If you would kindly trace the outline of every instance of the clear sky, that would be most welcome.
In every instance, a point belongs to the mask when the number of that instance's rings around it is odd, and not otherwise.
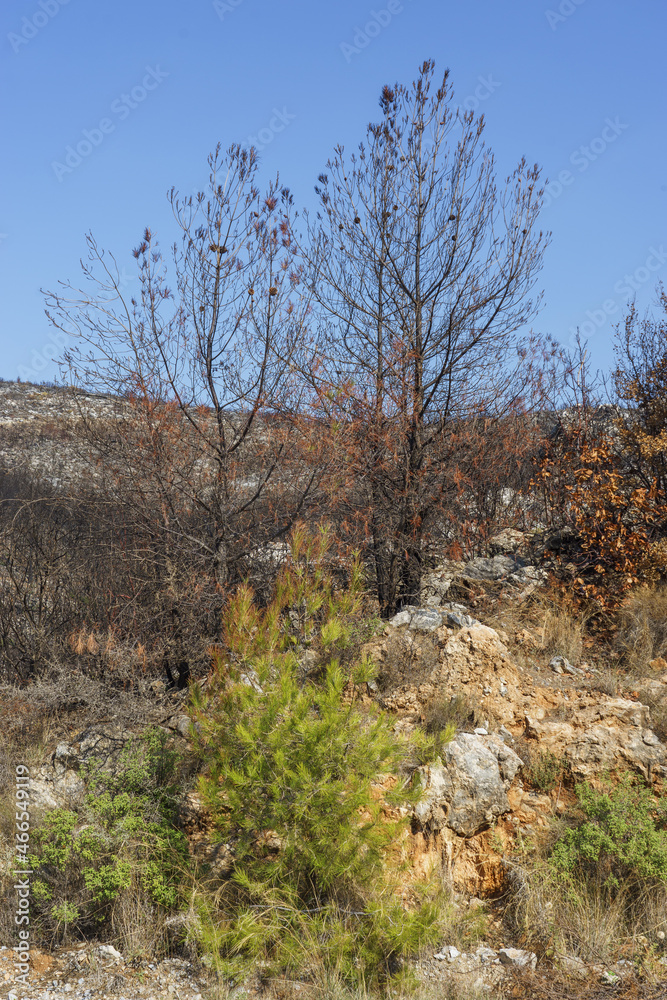
[[[613,362],[612,334],[634,292],[642,309],[654,301],[656,281],[667,280],[667,182],[664,50],[667,33],[666,0],[334,0],[159,0],[5,0],[0,15],[3,156],[0,219],[0,378],[39,381],[55,378],[57,353],[39,288],[55,288],[60,279],[76,280],[88,230],[115,255],[138,290],[131,251],[148,225],[168,246],[176,235],[165,192],[173,185],[186,194],[206,184],[206,154],[218,143],[254,141],[261,146],[262,171],[267,181],[278,170],[300,206],[314,205],[313,185],[337,142],[352,150],[364,137],[366,125],[377,118],[382,84],[410,83],[424,59],[435,58],[437,72],[449,66],[458,104],[484,111],[487,141],[496,155],[499,176],[504,179],[522,155],[541,165],[551,185],[541,220],[553,234],[540,281],[546,303],[532,327],[568,344],[577,325],[588,338],[594,365],[607,369]]]

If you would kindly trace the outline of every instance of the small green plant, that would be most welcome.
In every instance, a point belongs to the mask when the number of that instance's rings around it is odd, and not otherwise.
[[[80,914],[76,906],[64,900],[62,903],[54,905],[51,909],[51,915],[53,919],[57,924],[62,926],[66,936],[67,929],[78,921]]]
[[[379,774],[397,773],[414,754],[410,741],[396,737],[388,720],[374,708],[361,709],[355,702],[355,685],[371,676],[369,663],[354,663],[344,673],[339,655],[350,643],[350,625],[362,594],[360,565],[354,562],[349,589],[334,591],[323,567],[327,543],[326,533],[313,540],[298,531],[293,541],[292,558],[279,577],[272,604],[260,611],[248,587],[240,588],[225,612],[225,648],[216,654],[212,679],[206,691],[193,691],[193,717],[200,733],[200,749],[206,768],[200,787],[221,841],[233,845],[233,871],[201,900],[202,942],[222,973],[235,977],[257,959],[278,972],[319,966],[333,971],[348,983],[371,983],[399,973],[402,957],[437,936],[437,907],[428,899],[409,911],[402,904],[400,886],[389,879],[385,862],[394,853],[405,819],[389,817],[387,811],[415,799],[420,789],[397,777],[374,789]],[[300,626],[320,653],[321,665],[315,679],[300,677],[293,637],[295,601],[302,611]],[[428,738],[422,733],[419,754],[426,755]]]
[[[417,726],[411,734],[410,745],[410,754],[404,758],[403,767],[406,771],[412,770],[432,762],[442,757],[445,746],[453,739],[456,733],[456,728],[453,723],[449,723],[442,729],[430,730],[422,726]]]
[[[464,914],[460,922],[460,940],[462,946],[470,949],[488,937],[491,920],[487,904],[470,907]]]
[[[655,798],[650,789],[634,784],[627,775],[614,788],[609,785],[599,792],[585,784],[575,789],[584,820],[579,825],[566,831],[554,846],[550,859],[552,867],[566,879],[584,877],[600,885],[612,896],[621,889],[626,892],[649,882],[667,883],[667,800]]]
[[[86,788],[85,804],[80,813],[67,809],[54,809],[47,812],[31,836],[33,855],[30,861],[36,874],[32,892],[36,920],[44,935],[57,939],[74,933],[89,934],[111,924],[115,906],[125,893],[144,894],[151,904],[167,909],[177,907],[182,894],[183,875],[189,865],[185,837],[174,826],[176,756],[167,748],[165,733],[151,729],[145,735],[126,744],[113,771],[104,769],[98,761],[91,761],[83,775]]]
[[[489,840],[489,845],[493,851],[499,854],[504,854],[505,848],[504,842],[497,829],[494,822]]]

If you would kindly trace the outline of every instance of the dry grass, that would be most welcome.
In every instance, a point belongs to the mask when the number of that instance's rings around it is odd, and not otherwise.
[[[14,920],[17,900],[16,891],[13,887],[15,880],[13,873],[16,865],[16,856],[13,849],[15,828],[14,821],[14,799],[10,801],[8,797],[3,797],[0,808],[0,820],[1,824],[0,837],[0,945],[11,947],[15,945],[17,939],[16,934],[17,929]]]
[[[615,698],[619,693],[620,677],[618,669],[606,666],[600,672],[594,675],[588,683],[589,691],[605,694]]]
[[[581,662],[583,653],[586,628],[590,615],[585,612],[573,609],[567,603],[545,602],[543,613],[541,632],[541,646],[546,656],[560,655],[566,657],[574,666]]]
[[[462,952],[473,951],[479,944],[488,940],[491,933],[492,919],[489,904],[483,903],[471,906],[463,913],[454,911],[450,919],[446,922],[443,938],[448,944],[452,944]]]
[[[46,675],[24,688],[7,685],[0,687],[0,793],[8,781],[13,782],[13,767],[21,762],[32,768],[43,765],[59,740],[68,741],[88,727],[111,723],[120,728],[141,729],[159,722],[172,713],[177,713],[185,696],[183,692],[167,690],[164,683],[139,673],[120,684],[115,674],[108,671],[105,677],[91,676],[72,670],[65,664],[53,664]]]
[[[156,956],[168,955],[172,950],[172,942],[166,922],[167,914],[156,907],[146,896],[136,893],[122,893],[113,911],[111,925],[111,933],[116,946],[127,959],[142,957],[152,959]]]
[[[551,968],[547,973],[540,971],[533,973],[526,973],[516,978],[508,995],[515,1000],[666,1000],[665,981],[653,977],[639,978],[634,973],[626,974],[623,979],[610,986],[601,980],[599,971],[589,970],[584,982],[577,976],[572,976]]]
[[[308,977],[291,979],[281,978],[262,980],[259,976],[241,987],[224,983],[215,984],[207,995],[212,1000],[231,1000],[240,996],[259,995],[268,1000],[377,1000],[381,997],[385,1000],[483,1000],[500,1000],[508,995],[504,989],[495,989],[487,985],[475,987],[462,981],[461,976],[443,970],[437,980],[429,982],[418,981],[399,986],[395,984],[388,985],[384,993],[371,993],[362,986],[350,987],[334,972],[317,969]]]
[[[408,632],[404,633],[396,632],[388,646],[387,651],[380,663],[376,681],[381,692],[392,691],[403,686],[417,686],[427,680],[439,660],[439,649],[437,639],[432,635],[420,635],[418,641],[415,640],[415,633]]]
[[[476,988],[474,983],[461,983],[461,976],[451,973],[436,984],[421,985],[413,996],[411,1000],[483,1000],[495,1000],[508,995],[505,989],[495,989],[489,985],[481,984]]]
[[[47,747],[52,740],[54,731],[54,719],[52,713],[44,710],[44,706],[37,700],[33,700],[20,691],[11,689],[0,690],[0,796],[13,792],[16,765],[22,764],[32,769],[43,763]]]
[[[619,625],[616,642],[623,657],[623,663],[632,674],[642,677],[652,673],[650,661],[660,657],[665,658],[667,654],[667,586],[663,585],[642,587],[631,594],[620,612]]]
[[[433,734],[439,734],[447,731],[448,727],[455,726],[456,730],[471,731],[477,726],[481,725],[483,715],[480,707],[469,702],[467,698],[462,694],[455,695],[450,698],[441,694],[437,694],[429,701],[424,710],[424,725],[427,732]]]
[[[593,610],[574,608],[570,601],[555,591],[538,591],[526,603],[518,603],[514,600],[507,600],[490,615],[484,618],[484,623],[507,633],[513,657],[522,666],[533,666],[535,660],[547,660],[556,655],[563,655],[575,666],[585,658],[590,660],[588,629],[593,617]]]
[[[662,945],[658,934],[667,932],[667,885],[647,883],[639,894],[634,887],[621,888],[612,900],[602,883],[569,881],[565,883],[540,859],[529,865],[512,867],[512,877],[507,881],[510,887],[505,902],[504,919],[508,930],[539,955],[556,960],[565,956],[576,957],[587,965],[598,964],[610,966],[622,959],[647,961]]]

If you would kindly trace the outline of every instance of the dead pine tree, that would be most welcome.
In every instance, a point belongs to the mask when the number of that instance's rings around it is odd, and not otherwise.
[[[47,295],[47,316],[72,338],[63,363],[71,384],[111,397],[111,415],[101,419],[81,409],[85,440],[97,460],[96,487],[112,511],[122,505],[125,523],[124,550],[132,562],[134,580],[147,582],[148,596],[143,602],[149,631],[174,637],[173,664],[182,666],[185,618],[197,626],[209,606],[220,607],[220,593],[268,564],[261,553],[286,534],[303,509],[318,473],[298,460],[299,385],[293,374],[302,355],[307,305],[292,230],[292,197],[277,179],[262,193],[258,187],[256,151],[233,146],[224,154],[219,147],[209,158],[209,186],[196,196],[181,198],[173,188],[169,198],[181,237],[164,257],[153,232],[146,229],[134,253],[138,266],[139,294],[127,293],[116,261],[89,236],[83,288],[67,285]],[[130,594],[135,610],[142,601]]]
[[[320,363],[313,386],[324,421],[346,429],[340,460],[346,489],[337,491],[344,519],[354,521],[368,535],[381,614],[389,617],[401,604],[418,603],[428,539],[449,519],[454,506],[465,510],[467,482],[463,469],[471,467],[471,450],[483,458],[485,440],[499,421],[525,411],[557,353],[554,345],[525,332],[539,305],[539,296],[531,298],[549,236],[537,227],[542,194],[539,169],[522,159],[502,186],[496,182],[493,156],[483,142],[484,118],[455,110],[447,71],[436,85],[433,61],[426,61],[412,86],[384,86],[380,100],[381,119],[368,127],[366,139],[351,156],[339,145],[318,182],[319,210],[308,219],[302,239],[309,283],[318,306]]]

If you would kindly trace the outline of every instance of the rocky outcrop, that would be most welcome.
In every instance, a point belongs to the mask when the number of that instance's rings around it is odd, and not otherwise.
[[[383,707],[413,724],[426,716],[434,702],[464,699],[473,714],[506,740],[524,738],[539,751],[547,750],[566,760],[576,781],[597,779],[604,772],[633,771],[649,782],[667,779],[667,748],[652,730],[650,708],[637,698],[616,698],[587,688],[587,664],[575,668],[564,656],[555,656],[545,665],[555,680],[538,683],[513,661],[498,632],[471,619],[462,605],[449,605],[458,609],[456,613],[445,609],[406,609],[390,623],[383,637],[367,645],[365,652],[379,665],[379,699]],[[641,693],[644,702],[660,706],[667,698],[667,674],[646,681]],[[393,665],[384,673],[384,664]]]
[[[123,749],[134,734],[128,731],[116,730],[101,731],[93,728],[85,730],[70,743],[59,743],[50,759],[31,776],[31,809],[38,811],[56,808],[74,808],[82,803],[85,789],[81,771],[94,762],[101,767],[113,773]]]
[[[444,748],[442,762],[419,769],[424,793],[413,813],[423,829],[430,832],[440,831],[445,825],[461,836],[471,836],[491,825],[496,818],[510,811],[507,792],[522,762],[518,755],[497,736],[483,736],[461,732]]]
[[[526,715],[526,737],[539,742],[540,750],[548,750],[566,759],[575,778],[580,781],[596,779],[605,773],[626,770],[637,772],[650,784],[655,778],[667,779],[667,748],[650,728],[650,713],[648,707],[638,701],[620,698],[603,697],[597,705],[575,704],[568,721],[539,720]]]
[[[476,557],[467,561],[445,560],[424,576],[422,588],[422,600],[427,607],[438,607],[453,597],[465,599],[467,594],[489,587],[510,592],[519,599],[523,599],[535,590],[547,577],[545,570],[529,561],[527,557],[530,543],[528,537],[524,533],[514,529],[508,529],[489,540],[490,557]]]
[[[445,700],[462,696],[474,707],[481,718],[487,718],[499,726],[514,721],[517,705],[524,706],[519,668],[511,662],[508,651],[495,630],[478,623],[462,627],[443,623],[430,631],[431,635],[422,639],[408,627],[398,630],[390,627],[385,637],[368,644],[364,651],[379,664],[379,684],[389,689],[381,691],[381,704],[388,710],[402,714],[410,713],[417,722],[433,699]],[[391,664],[394,669],[383,671],[384,664]]]
[[[501,855],[521,838],[533,840],[575,801],[573,791],[561,781],[548,794],[524,784],[521,777],[530,773],[517,753],[528,763],[548,751],[562,762],[570,778],[595,782],[606,774],[635,773],[660,791],[667,777],[667,748],[652,729],[649,704],[661,705],[667,694],[667,673],[647,680],[639,696],[614,697],[595,689],[596,673],[585,663],[575,667],[565,656],[540,656],[539,640],[523,630],[520,645],[531,652],[532,669],[516,664],[499,632],[472,619],[464,605],[447,603],[436,608],[406,608],[387,625],[385,633],[368,644],[364,651],[379,666],[374,698],[397,717],[396,729],[405,729],[433,716],[433,705],[443,705],[442,719],[447,720],[447,705],[454,700],[470,707],[469,717],[484,721],[472,723],[444,748],[440,761],[420,769],[424,795],[414,811],[410,850],[416,878],[440,866],[457,889],[483,896],[502,892],[506,878]]]

